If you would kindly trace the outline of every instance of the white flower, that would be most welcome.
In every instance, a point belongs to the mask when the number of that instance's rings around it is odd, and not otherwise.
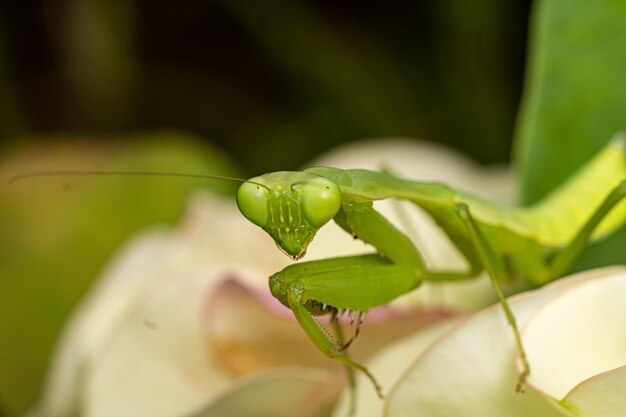
[[[320,353],[308,340],[289,312],[268,294],[267,277],[290,263],[263,231],[248,223],[238,212],[233,201],[198,192],[181,224],[173,231],[158,229],[144,232],[122,248],[65,328],[57,349],[42,398],[31,414],[42,417],[62,417],[75,414],[87,417],[161,416],[214,415],[252,415],[259,413],[276,416],[303,415],[327,415],[343,382],[340,366]],[[465,190],[511,199],[510,176],[502,170],[480,170],[461,156],[437,146],[406,141],[385,141],[355,144],[321,158],[315,164],[378,169],[382,167],[409,178],[439,180]],[[385,310],[369,315],[363,333],[353,345],[355,358],[366,360],[385,346],[450,315],[451,310],[480,306],[493,300],[492,289],[484,278],[457,285],[425,286],[404,301],[409,306],[424,306],[418,312]],[[406,208],[418,232],[412,235],[433,268],[464,267],[462,259],[431,222],[411,207]],[[328,225],[316,236],[307,256],[308,260],[369,250],[333,225]],[[388,369],[371,368],[385,383],[408,366],[424,346],[451,324],[444,323],[418,333],[420,349],[406,353]],[[387,203],[376,206],[401,227],[407,227],[397,216],[397,209]],[[400,384],[390,399],[400,398]]]

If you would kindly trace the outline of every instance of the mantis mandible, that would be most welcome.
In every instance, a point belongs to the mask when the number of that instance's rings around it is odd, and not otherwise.
[[[367,310],[385,304],[417,287],[424,281],[452,281],[472,279],[483,270],[487,272],[513,332],[522,368],[517,387],[518,392],[530,370],[515,320],[501,287],[503,280],[523,279],[532,286],[540,286],[567,273],[589,242],[610,234],[626,221],[626,152],[626,135],[620,134],[610,141],[596,156],[560,187],[535,205],[528,207],[501,207],[442,184],[410,181],[381,172],[317,167],[298,172],[276,172],[252,178],[240,186],[237,195],[237,205],[245,217],[268,233],[280,249],[295,260],[302,258],[317,231],[332,219],[345,231],[375,248],[377,253],[292,264],[269,278],[271,293],[291,310],[307,336],[324,354],[364,373],[372,382],[382,398],[381,388],[367,368],[351,359],[340,334],[335,342],[313,317],[322,314],[338,315],[349,309],[360,319]],[[468,261],[469,269],[465,271],[433,271],[428,269],[421,254],[408,237],[373,208],[373,201],[391,198],[409,201],[421,207],[431,216]]]
[[[503,281],[521,279],[533,286],[543,285],[567,273],[588,244],[612,233],[626,222],[626,158],[626,135],[621,133],[614,138],[574,175],[542,200],[529,207],[503,207],[439,183],[421,182],[398,178],[385,172],[317,167],[298,172],[276,172],[245,180],[229,177],[197,174],[123,171],[36,171],[15,176],[9,182],[36,176],[95,175],[124,175],[194,177],[242,182],[237,194],[237,205],[244,216],[269,234],[279,248],[294,260],[302,258],[317,231],[332,219],[346,232],[376,248],[375,253],[292,264],[269,278],[269,285],[273,296],[290,309],[307,336],[322,353],[364,373],[371,380],[380,398],[383,391],[367,368],[348,357],[347,348],[354,338],[344,342],[336,318],[349,309],[359,324],[369,309],[386,304],[427,281],[438,282],[474,279],[483,269],[487,272],[514,336],[522,368],[518,383],[518,391],[530,371],[516,323],[501,286]],[[431,216],[467,260],[469,267],[466,271],[429,271],[422,256],[410,239],[373,208],[373,202],[384,199],[407,200],[419,206]],[[335,319],[337,341],[333,340],[313,317],[330,313]]]

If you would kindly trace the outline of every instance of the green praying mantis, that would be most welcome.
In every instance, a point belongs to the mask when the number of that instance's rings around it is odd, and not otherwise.
[[[324,314],[339,315],[347,309],[360,320],[369,309],[385,304],[417,287],[424,281],[454,281],[472,279],[483,270],[487,272],[513,332],[522,367],[517,388],[518,392],[530,371],[516,323],[501,286],[507,280],[522,279],[533,286],[540,286],[567,273],[588,243],[613,232],[626,221],[626,202],[619,204],[626,195],[626,135],[617,136],[577,173],[543,200],[530,207],[501,207],[442,184],[406,180],[382,172],[318,167],[298,172],[276,172],[253,178],[242,184],[237,192],[237,204],[243,215],[270,235],[280,249],[295,260],[302,258],[317,231],[332,219],[346,232],[375,248],[377,253],[305,262],[291,265],[270,277],[269,283],[272,294],[290,309],[308,337],[324,354],[364,373],[372,382],[381,398],[381,387],[367,368],[351,359],[346,350],[352,339],[344,344],[340,333],[334,341],[313,317]],[[422,256],[410,239],[373,208],[373,202],[389,198],[410,201],[425,210],[435,221],[468,261],[469,269],[465,271],[433,271],[428,269]]]
[[[336,321],[343,311],[351,311],[353,320],[361,321],[368,310],[388,303],[394,299],[415,289],[425,281],[441,282],[474,279],[483,269],[487,272],[514,336],[522,369],[519,376],[518,391],[530,371],[516,323],[501,286],[504,281],[521,279],[533,286],[543,285],[567,273],[587,245],[612,233],[626,222],[626,135],[618,134],[592,159],[561,186],[541,201],[529,207],[502,207],[442,184],[403,179],[384,172],[317,167],[298,172],[275,172],[246,180],[219,176],[154,172],[88,171],[38,171],[15,176],[10,181],[36,176],[65,175],[155,175],[195,177],[242,182],[237,193],[237,205],[246,218],[267,232],[282,251],[295,260],[302,258],[316,233],[332,219],[346,232],[377,249],[374,253],[305,262],[290,265],[270,277],[269,284],[273,296],[290,309],[307,336],[322,353],[347,365],[353,384],[352,368],[361,371],[370,379],[381,398],[383,389],[366,367],[350,358],[347,348],[356,335],[346,342]],[[408,237],[374,209],[373,202],[384,199],[408,200],[420,207],[431,216],[467,260],[469,268],[463,271],[430,271],[423,257]],[[337,335],[332,338],[314,317],[326,314],[334,318]]]

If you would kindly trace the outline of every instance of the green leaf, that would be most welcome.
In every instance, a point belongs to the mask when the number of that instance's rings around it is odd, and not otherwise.
[[[531,24],[531,43],[526,85],[517,129],[516,158],[521,177],[521,199],[526,205],[535,202],[562,182],[587,160],[618,131],[626,129],[626,47],[626,2],[615,0],[588,2],[581,0],[558,1],[544,0],[536,3]],[[626,262],[626,228],[623,228],[609,239],[590,248],[575,269],[579,270],[612,263]]]

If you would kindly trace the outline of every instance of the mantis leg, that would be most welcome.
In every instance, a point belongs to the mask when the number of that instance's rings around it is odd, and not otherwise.
[[[381,215],[373,209],[371,203],[357,203],[339,212],[335,219],[338,224],[354,236],[376,247],[380,254],[353,256],[293,264],[270,277],[270,287],[273,295],[292,310],[297,320],[309,338],[322,353],[364,373],[372,382],[378,394],[382,396],[381,388],[367,368],[351,359],[339,340],[335,340],[318,324],[313,315],[346,309],[362,311],[385,304],[419,286],[423,279],[466,279],[472,276],[462,273],[440,274],[431,274],[427,271],[422,257],[410,240]]]
[[[368,369],[350,358],[345,348],[345,340],[336,326],[336,340],[315,320],[314,315],[325,314],[336,314],[345,309],[351,310],[361,317],[360,312],[379,305],[384,304],[415,287],[421,282],[414,269],[399,265],[392,264],[389,260],[374,254],[329,259],[293,264],[270,277],[270,288],[273,295],[292,310],[295,317],[307,336],[322,353],[364,373],[373,384],[379,396],[383,397],[381,388]],[[349,371],[349,381],[353,386],[353,379]]]
[[[500,284],[506,277],[506,267],[502,257],[498,255],[496,251],[486,238],[473,218],[467,205],[462,203],[456,205],[455,209],[459,217],[466,225],[471,239],[477,252],[483,263],[484,267],[490,278],[500,303],[502,306],[507,320],[513,331],[516,345],[523,368],[516,387],[516,392],[522,392],[522,385],[530,372],[530,368],[515,319]]]
[[[426,269],[424,260],[411,241],[405,234],[401,232],[384,217],[373,208],[371,202],[347,202],[334,218],[335,222],[354,237],[372,245],[377,249],[381,256],[389,258],[395,263],[411,266],[421,271]]]
[[[548,282],[565,274],[569,271],[586,247],[594,230],[611,210],[621,201],[626,197],[626,179],[616,186],[592,215],[587,222],[578,233],[566,247],[556,254],[545,269],[540,279],[539,284]]]
[[[381,256],[389,259],[395,264],[408,266],[415,269],[423,281],[453,281],[466,280],[475,277],[483,267],[473,259],[467,258],[471,268],[467,271],[432,271],[428,269],[422,256],[410,239],[373,208],[371,203],[347,203],[334,218],[337,224],[355,237],[375,247]]]
[[[290,294],[288,299],[290,308],[291,308],[298,322],[310,339],[323,353],[332,358],[339,360],[351,368],[357,369],[364,373],[370,380],[374,386],[380,398],[383,398],[382,388],[368,369],[364,366],[352,360],[345,351],[341,351],[337,349],[336,344],[324,330],[320,326],[315,320],[311,314],[297,298],[298,294]]]
[[[273,295],[292,310],[297,320],[309,338],[322,353],[364,373],[372,382],[378,394],[382,396],[381,388],[367,368],[351,359],[339,340],[334,340],[315,320],[314,315],[347,309],[359,312],[387,303],[419,286],[423,280],[449,280],[468,279],[475,276],[474,268],[468,272],[433,273],[427,270],[424,260],[409,238],[373,209],[371,202],[349,202],[335,217],[335,221],[345,230],[365,242],[371,244],[378,250],[379,254],[353,256],[293,264],[270,277],[270,287]]]
[[[344,364],[344,367],[346,372],[350,395],[348,416],[354,416],[356,411],[357,396],[356,385],[356,378],[354,370],[352,367]],[[346,346],[345,344],[345,340],[343,336],[343,332],[339,320],[333,320],[333,324],[338,341],[342,346]],[[345,349],[342,350],[345,352]]]
[[[274,297],[293,310],[289,297],[297,296],[296,301],[305,305],[308,311],[314,314],[322,314],[330,312],[330,308],[341,310],[366,311],[371,308],[385,304],[416,287],[421,283],[419,273],[411,267],[390,263],[388,259],[373,254],[344,257],[293,264],[270,277],[270,289]]]

